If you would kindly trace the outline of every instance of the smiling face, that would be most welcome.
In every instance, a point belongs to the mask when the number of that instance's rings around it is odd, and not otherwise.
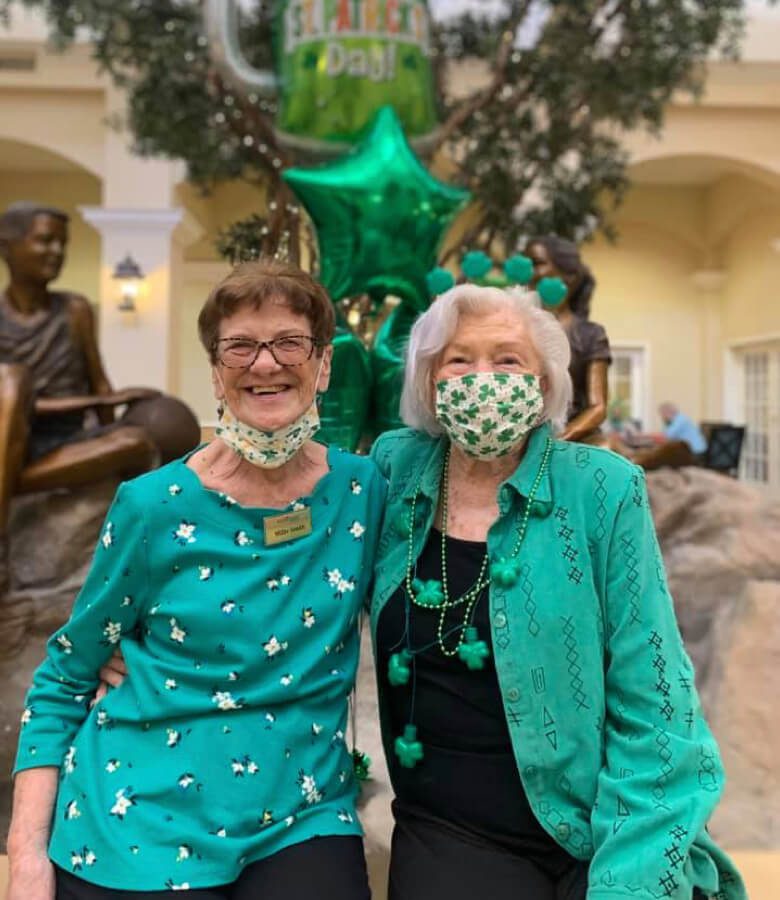
[[[535,347],[521,316],[509,308],[502,308],[477,314],[461,313],[456,331],[440,356],[438,363],[434,368],[434,384],[439,381],[476,372],[484,372],[543,375],[542,361]],[[541,384],[544,390],[544,377]]]
[[[216,398],[227,406],[238,420],[261,431],[274,431],[293,423],[310,407],[317,391],[326,391],[329,381],[332,347],[326,347],[319,356],[316,347],[310,359],[299,365],[287,366],[277,363],[267,348],[263,348],[252,365],[244,368],[226,367],[217,360],[212,370]],[[293,335],[312,336],[311,324],[306,316],[294,312],[282,301],[270,300],[257,309],[249,305],[242,306],[232,315],[223,319],[220,324],[219,338],[243,338],[262,342]]]
[[[13,279],[45,285],[54,280],[59,276],[64,260],[65,249],[68,241],[68,225],[62,218],[42,213],[35,216],[27,233],[23,238],[8,241],[4,248],[4,255]]]

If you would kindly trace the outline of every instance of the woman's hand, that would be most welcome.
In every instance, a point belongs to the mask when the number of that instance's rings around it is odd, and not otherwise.
[[[117,649],[109,660],[99,671],[101,682],[94,699],[93,704],[102,699],[107,693],[110,687],[117,688],[122,684],[128,673],[125,661],[120,649]]]
[[[56,884],[54,868],[45,850],[26,850],[22,856],[11,858],[8,886],[5,900],[54,900],[56,891]]]

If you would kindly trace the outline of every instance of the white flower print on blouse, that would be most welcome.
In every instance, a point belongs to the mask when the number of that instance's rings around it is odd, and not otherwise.
[[[353,537],[353,539],[357,541],[362,540],[362,537],[366,530],[365,526],[360,523],[359,521],[355,520],[350,526],[348,530]]]
[[[104,548],[107,549],[114,543],[113,530],[113,523],[108,522],[101,538],[101,542]]]
[[[103,633],[104,639],[101,643],[109,645],[113,645],[118,643],[122,636],[121,629],[122,627],[120,622],[114,622],[106,618],[103,623]]]
[[[285,673],[280,679],[280,683],[284,686],[288,686],[292,683],[294,679],[294,675],[289,673]]]
[[[178,746],[181,740],[181,734],[178,730],[170,728],[166,728],[166,745],[170,748]]]
[[[312,805],[321,802],[324,796],[324,792],[322,792],[318,789],[315,778],[312,774],[306,774],[300,770],[297,782],[304,797],[307,804]]]
[[[273,814],[272,810],[264,809],[258,821],[261,827],[267,827],[273,824],[274,822]]]
[[[101,709],[97,711],[96,718],[96,724],[98,728],[111,727],[111,723],[110,719],[108,715],[104,710]]]
[[[199,579],[201,581],[205,581],[210,579],[213,575],[213,571],[212,567],[203,565],[198,565]]]
[[[353,478],[350,482],[350,488],[353,495],[359,495],[362,491],[362,485],[358,480]]]
[[[183,546],[197,542],[196,541],[195,532],[197,527],[195,523],[191,523],[183,520],[172,534],[173,538],[179,545]]]
[[[89,847],[85,846],[79,850],[72,850],[70,853],[70,861],[73,872],[80,871],[83,865],[92,866],[98,861],[96,855]]]
[[[176,883],[170,878],[166,880],[165,885],[166,889],[172,891],[190,891],[190,883],[186,882]]]
[[[193,854],[193,849],[190,845],[184,844],[178,847],[176,858],[176,862],[182,862],[188,860]]]
[[[120,606],[124,607],[128,607],[132,605],[134,601],[131,595],[126,595],[121,602]]]
[[[213,703],[215,703],[220,710],[226,711],[243,708],[243,698],[234,698],[230,692],[226,691],[215,691],[211,698]]]
[[[73,647],[72,643],[66,633],[63,633],[57,637],[56,642],[58,644],[65,654],[71,654]]]
[[[78,807],[76,800],[71,800],[66,805],[64,816],[65,820],[72,820],[77,819],[82,815]]]
[[[120,820],[124,819],[129,809],[137,804],[130,786],[125,788],[120,788],[115,794],[116,801],[110,810],[110,815],[116,816]]]
[[[270,659],[282,652],[288,649],[288,642],[286,641],[280,642],[276,635],[272,635],[263,645],[263,649],[266,654],[268,659]]]
[[[354,819],[347,809],[339,809],[337,813],[337,817],[342,823],[349,824],[353,823]]]
[[[233,758],[231,761],[231,769],[235,777],[243,777],[245,774],[254,775],[259,772],[259,765],[247,755],[239,759]]]
[[[171,627],[170,635],[170,639],[176,643],[183,644],[187,634],[186,630],[179,624],[176,618],[172,618],[168,621]]]
[[[21,717],[21,726],[23,727],[28,724],[31,720],[33,715],[33,708],[29,706],[26,706],[23,711]]]
[[[345,593],[355,591],[355,577],[351,576],[346,579],[338,568],[330,569],[325,568],[323,571],[323,577],[334,589],[334,596],[338,599],[342,599]]]
[[[176,496],[182,493],[182,488],[177,484],[175,483],[168,486],[168,493],[172,496]]]
[[[254,541],[244,530],[240,530],[235,533],[234,538],[234,542],[237,546],[241,547],[248,546],[254,544]]]
[[[274,591],[278,590],[280,586],[289,586],[292,580],[290,576],[286,574],[280,573],[277,576],[267,579],[266,584],[269,590]]]
[[[305,628],[312,628],[316,621],[316,619],[312,608],[307,607],[302,610],[301,616],[301,620]]]
[[[224,614],[229,615],[235,610],[236,606],[235,601],[231,600],[226,600],[221,603],[220,609]]]
[[[186,790],[190,785],[194,783],[195,779],[194,774],[190,773],[183,773],[179,778],[177,782],[179,787]]]
[[[323,729],[323,725],[313,722],[311,726],[311,731],[313,736],[317,736],[321,733]]]
[[[66,774],[72,774],[76,767],[76,749],[74,746],[70,746],[65,755],[63,761],[63,769]]]
[[[166,690],[171,691],[176,690],[178,687],[176,680],[172,678],[167,678],[165,681],[164,686]]]
[[[113,758],[108,760],[105,766],[105,771],[110,774],[114,773],[120,768],[121,764],[120,759]]]

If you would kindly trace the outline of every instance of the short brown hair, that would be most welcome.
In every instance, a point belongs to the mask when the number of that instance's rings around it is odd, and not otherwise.
[[[28,201],[21,201],[16,203],[9,205],[0,217],[0,241],[9,242],[25,239],[30,231],[37,216],[43,215],[55,218],[67,224],[69,220],[69,215],[60,209]]]
[[[269,300],[280,301],[295,313],[307,316],[315,341],[326,344],[332,340],[335,329],[335,314],[328,292],[307,273],[294,265],[272,259],[241,263],[212,290],[198,316],[198,330],[200,339],[212,363],[216,363],[215,346],[222,320],[231,316],[244,305],[258,310]]]

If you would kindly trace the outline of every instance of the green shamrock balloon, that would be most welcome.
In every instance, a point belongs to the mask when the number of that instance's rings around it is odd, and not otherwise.
[[[408,723],[405,727],[403,735],[397,738],[394,743],[394,751],[399,760],[401,766],[408,768],[412,768],[423,759],[423,745],[417,740],[416,733],[416,726]]]
[[[477,629],[471,626],[466,629],[466,633],[464,641],[458,649],[458,656],[467,666],[471,671],[485,668],[485,660],[490,657],[490,652],[485,641],[478,639]]]
[[[413,600],[416,605],[428,608],[438,608],[444,603],[445,599],[441,582],[437,580],[431,580],[423,581],[419,579],[414,579],[412,583],[414,594]]]
[[[399,296],[418,310],[424,309],[428,302],[426,275],[434,265],[440,241],[456,214],[470,197],[469,191],[437,181],[417,158],[407,142],[395,111],[390,107],[383,107],[378,113],[368,134],[355,150],[331,162],[312,169],[293,168],[285,171],[284,176],[313,220],[317,231],[321,263],[320,279],[335,300],[366,293],[380,301],[388,294]]]
[[[510,587],[515,584],[519,576],[519,570],[520,566],[518,561],[514,559],[509,559],[501,558],[491,563],[490,569],[490,577],[492,581],[502,587]]]
[[[389,660],[388,669],[388,680],[392,686],[399,686],[407,684],[410,678],[411,673],[410,666],[412,659],[411,653],[407,650],[402,650],[400,653],[392,654]]]

